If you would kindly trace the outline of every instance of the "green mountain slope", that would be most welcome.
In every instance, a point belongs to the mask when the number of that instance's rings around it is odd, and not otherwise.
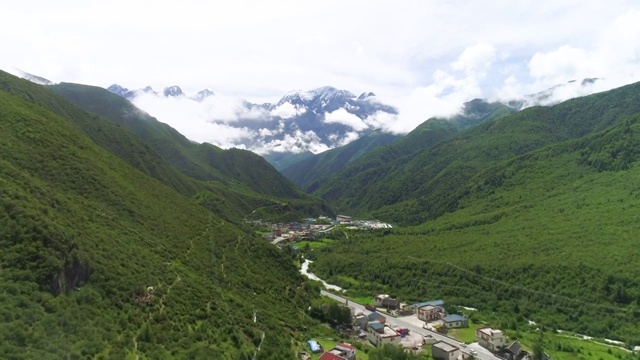
[[[464,194],[465,184],[494,161],[505,160],[554,143],[581,137],[612,125],[621,117],[640,111],[638,89],[640,85],[636,84],[603,93],[576,99],[549,108],[539,107],[527,109],[516,114],[496,120],[484,122],[478,126],[460,133],[450,140],[439,144],[431,149],[418,152],[407,158],[388,162],[379,176],[373,176],[360,180],[351,176],[337,177],[316,193],[333,203],[343,212],[353,209],[354,212],[366,213],[398,223],[415,224],[438,217],[445,212],[455,210]],[[344,199],[358,199],[357,203],[345,201]]]
[[[55,91],[82,108],[108,119],[140,136],[144,141],[152,146],[167,162],[187,175],[196,179],[207,181],[214,180],[226,183],[233,180],[245,185],[249,185],[250,189],[259,193],[273,196],[298,198],[302,195],[292,184],[282,177],[261,157],[251,152],[233,149],[226,151],[210,144],[195,144],[172,128],[138,109],[128,101],[102,88],[76,84],[63,83],[50,87]]]
[[[419,126],[400,140],[388,146],[379,147],[365,154],[360,158],[350,163],[332,176],[311,186],[308,190],[332,203],[340,212],[361,215],[369,214],[374,210],[387,203],[393,203],[401,199],[405,190],[403,185],[394,192],[388,192],[387,187],[397,183],[395,179],[407,164],[422,153],[457,135],[460,131],[513,114],[514,110],[505,105],[498,103],[489,103],[479,99],[466,103],[462,113],[450,119],[430,119]],[[422,182],[425,178],[409,179],[404,179],[414,185]],[[383,214],[393,221],[398,221],[398,217],[393,217],[388,214]],[[421,214],[414,212],[413,216],[420,218]],[[381,190],[385,193],[374,193]]]
[[[103,147],[99,140],[113,138],[114,132],[92,138],[80,124],[98,123],[102,132],[112,131],[109,124],[76,108],[49,90],[0,72],[0,249],[0,339],[0,357],[56,359],[63,358],[215,358],[226,359],[251,358],[262,343],[257,359],[294,358],[291,341],[305,325],[304,312],[310,298],[296,269],[283,254],[251,233],[231,224],[174,189],[176,179],[151,176],[153,167],[135,167],[137,159],[144,161],[157,155],[147,146],[148,153],[127,155],[125,149],[117,156]],[[137,147],[136,136],[132,135],[122,145]],[[231,204],[218,203],[221,210],[230,210]],[[168,166],[160,158],[156,166]]]
[[[192,186],[186,190],[173,186],[187,196],[194,196],[208,207],[224,213],[227,219],[235,218],[240,219],[259,208],[278,206],[279,210],[268,213],[258,212],[255,216],[271,217],[275,220],[297,220],[310,214],[332,214],[329,208],[318,199],[304,194],[280,174],[261,157],[250,152],[236,149],[224,150],[210,144],[197,144],[190,141],[174,129],[138,109],[128,101],[102,88],[84,85],[65,83],[49,87],[83,109],[110,120],[105,126],[116,127],[121,133],[111,137],[131,136],[128,130],[139,136],[138,141],[151,148],[171,169],[173,176]],[[110,138],[100,144],[117,155],[125,158],[138,151],[126,148],[124,154],[118,154],[120,146],[116,146],[116,151],[111,150],[117,142]],[[89,137],[104,133],[93,124],[82,124]],[[220,210],[220,202],[234,205]]]
[[[490,163],[456,192],[465,193],[455,210],[416,227],[400,229],[384,236],[362,236],[339,242],[318,254],[313,270],[327,277],[337,274],[355,278],[365,292],[383,289],[397,293],[403,298],[416,300],[443,296],[451,303],[475,307],[485,312],[498,314],[495,326],[511,329],[526,327],[527,319],[549,328],[563,329],[605,338],[621,340],[630,345],[640,344],[640,332],[637,324],[640,319],[640,273],[636,260],[640,255],[637,241],[640,189],[637,180],[640,175],[640,114],[618,118],[617,123],[591,135],[547,146],[507,160]]]
[[[309,151],[305,151],[297,154],[286,152],[272,152],[263,156],[276,170],[281,171],[292,165],[305,159],[309,157],[313,157],[315,155]]]
[[[450,303],[475,307],[493,317],[495,327],[517,330],[531,320],[541,327],[570,330],[593,336],[621,340],[630,345],[640,344],[640,332],[637,324],[640,319],[640,275],[636,260],[640,255],[637,240],[640,191],[637,180],[640,175],[640,83],[574,100],[548,108],[535,108],[476,127],[416,156],[395,172],[394,178],[405,183],[386,186],[386,192],[401,186],[410,194],[398,202],[381,208],[375,213],[388,214],[420,224],[373,235],[355,235],[315,253],[314,272],[340,284],[350,286],[362,294],[391,291],[407,301],[443,297]],[[376,195],[383,188],[373,183],[370,191]]]
[[[322,153],[313,155],[291,165],[282,170],[281,173],[300,187],[305,189],[310,184],[314,182],[322,182],[323,179],[333,174],[344,167],[348,163],[354,160],[378,147],[388,145],[399,139],[399,135],[392,134],[388,133],[376,132],[356,140],[344,146],[326,151]]]
[[[283,169],[279,169],[284,175],[295,183],[309,192],[324,193],[324,189],[332,187],[332,181],[326,181],[326,179],[342,170],[348,168],[336,178],[356,176],[364,171],[370,173],[374,167],[377,177],[381,167],[380,162],[384,158],[383,163],[426,149],[441,141],[449,138],[459,131],[515,112],[515,110],[501,103],[489,103],[483,100],[477,99],[465,104],[461,113],[449,119],[431,119],[419,126],[404,137],[388,133],[379,132],[359,139],[339,148],[333,149],[317,155],[307,157]]]

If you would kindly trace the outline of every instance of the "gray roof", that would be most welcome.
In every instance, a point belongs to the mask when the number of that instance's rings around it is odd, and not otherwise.
[[[461,315],[457,314],[452,314],[445,316],[443,319],[444,322],[448,323],[452,322],[456,322],[461,321],[461,322],[466,320],[466,318]]]
[[[368,324],[368,325],[371,329],[375,330],[379,330],[384,329],[384,325],[383,325],[378,321],[373,321]]]
[[[412,305],[416,307],[416,308],[420,308],[425,306],[432,305],[430,306],[443,307],[444,305],[444,301],[442,300],[431,300],[431,301],[416,303]]]
[[[458,350],[458,348],[457,347],[445,342],[438,342],[438,343],[431,345],[443,351],[448,353],[451,352]]]

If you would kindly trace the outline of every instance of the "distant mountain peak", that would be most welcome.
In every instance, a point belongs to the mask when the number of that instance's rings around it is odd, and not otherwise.
[[[375,93],[371,92],[364,92],[360,95],[359,95],[357,99],[360,100],[364,100],[371,97],[375,97],[376,96]]]
[[[204,101],[207,98],[215,95],[215,93],[211,90],[207,88],[200,91],[194,96],[191,98],[194,100],[200,102]]]
[[[342,90],[331,86],[325,86],[314,89],[304,91],[300,90],[297,90],[290,92],[281,98],[277,104],[278,106],[288,102],[294,105],[306,105],[312,107],[323,107],[333,101],[337,100],[343,104],[345,100],[357,98],[354,94],[346,90]]]
[[[184,96],[184,94],[182,90],[179,86],[175,85],[167,87],[163,90],[163,95],[166,97],[177,97]]]

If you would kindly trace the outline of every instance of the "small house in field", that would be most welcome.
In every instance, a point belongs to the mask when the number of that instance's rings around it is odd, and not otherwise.
[[[457,360],[460,355],[460,349],[455,346],[445,342],[439,342],[432,345],[432,356],[434,359],[449,360]]]
[[[457,328],[464,328],[468,327],[468,320],[465,316],[457,314],[451,314],[442,318],[443,324],[446,328],[450,329]]]

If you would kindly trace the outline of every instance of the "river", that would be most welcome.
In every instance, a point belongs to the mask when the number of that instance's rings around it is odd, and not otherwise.
[[[305,258],[305,260],[302,265],[300,271],[303,275],[313,280],[319,281],[328,289],[342,292],[345,290],[340,287],[336,285],[330,284],[329,284],[314,274],[309,272],[308,270],[309,266],[312,261],[308,259]]]

